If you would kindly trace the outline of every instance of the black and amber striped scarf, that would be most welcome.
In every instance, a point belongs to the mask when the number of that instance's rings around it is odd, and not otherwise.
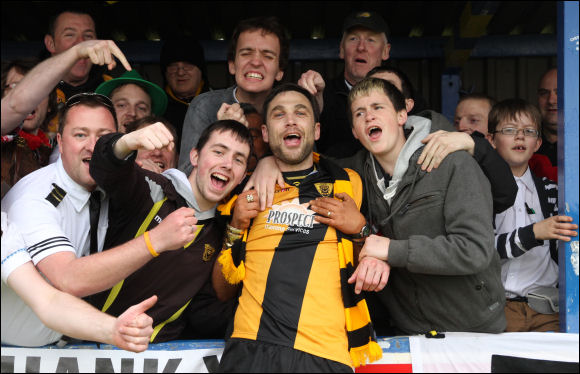
[[[350,354],[354,367],[364,365],[368,362],[376,361],[382,357],[382,350],[377,341],[366,302],[362,294],[357,295],[354,291],[354,286],[346,282],[354,272],[353,251],[353,245],[346,235],[336,230],[338,242],[338,248],[342,296],[345,312],[346,328]],[[222,266],[222,270],[225,278],[230,284],[239,284],[245,277],[245,269],[244,265],[245,251],[248,230],[245,230],[241,240],[236,241],[231,248],[224,248],[218,260]],[[321,168],[328,171],[334,178],[334,194],[343,192],[354,198],[353,191],[347,172],[323,158],[315,157],[315,161],[319,161]],[[227,203],[217,208],[222,215],[229,215],[237,196],[235,196]]]

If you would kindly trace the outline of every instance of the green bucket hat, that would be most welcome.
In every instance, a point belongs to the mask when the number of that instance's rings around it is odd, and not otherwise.
[[[122,76],[109,80],[99,85],[95,91],[97,93],[110,97],[112,91],[116,88],[123,84],[132,83],[144,88],[151,98],[152,104],[152,113],[159,116],[164,115],[167,106],[168,100],[166,93],[157,85],[142,78],[142,76],[135,70],[125,72]]]

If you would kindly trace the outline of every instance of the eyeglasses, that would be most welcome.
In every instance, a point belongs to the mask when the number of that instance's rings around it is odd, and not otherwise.
[[[88,102],[95,101],[101,104],[114,111],[114,106],[111,100],[106,96],[96,93],[91,92],[82,93],[76,94],[70,97],[66,102],[64,106],[67,110],[68,109],[75,105],[82,103]]]
[[[500,130],[495,131],[492,133],[500,133],[507,136],[515,136],[520,133],[521,130],[523,134],[526,137],[538,137],[540,132],[536,129],[532,128],[525,128],[521,129],[510,127],[505,127],[507,128],[503,128]]]
[[[180,70],[178,69],[183,69],[184,71],[188,73],[194,70],[196,66],[192,64],[185,64],[183,65],[171,65],[167,67],[166,71],[170,74],[174,74],[178,72]]]

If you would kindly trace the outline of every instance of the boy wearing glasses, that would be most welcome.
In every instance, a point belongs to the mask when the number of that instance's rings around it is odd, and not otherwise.
[[[506,293],[507,302],[505,308],[508,332],[525,331],[559,331],[559,316],[556,310],[542,307],[534,302],[537,296],[557,295],[558,272],[556,240],[570,241],[570,237],[576,236],[577,225],[571,223],[572,217],[558,215],[557,196],[557,185],[546,178],[537,178],[528,167],[528,162],[543,142],[540,137],[541,115],[537,108],[521,99],[507,99],[495,105],[489,115],[489,139],[492,145],[510,166],[518,187],[518,192],[514,205],[496,216],[494,221],[496,236],[495,243],[502,262],[501,274]]]

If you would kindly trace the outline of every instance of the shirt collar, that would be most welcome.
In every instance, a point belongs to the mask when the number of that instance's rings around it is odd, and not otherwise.
[[[352,88],[354,86],[352,85],[345,79],[344,81],[349,92]]]
[[[170,179],[177,193],[182,196],[190,207],[194,209],[196,213],[195,215],[198,220],[213,218],[215,215],[217,204],[208,210],[202,212],[193,192],[191,185],[187,176],[179,170],[175,169],[168,169],[161,174],[169,179]]]
[[[236,85],[233,89],[233,97],[235,101],[235,102],[239,104],[240,103],[236,96],[237,88],[237,87]]]
[[[516,181],[518,181],[522,182],[529,191],[533,191],[535,187],[535,186],[529,166],[521,177],[515,177]]]

